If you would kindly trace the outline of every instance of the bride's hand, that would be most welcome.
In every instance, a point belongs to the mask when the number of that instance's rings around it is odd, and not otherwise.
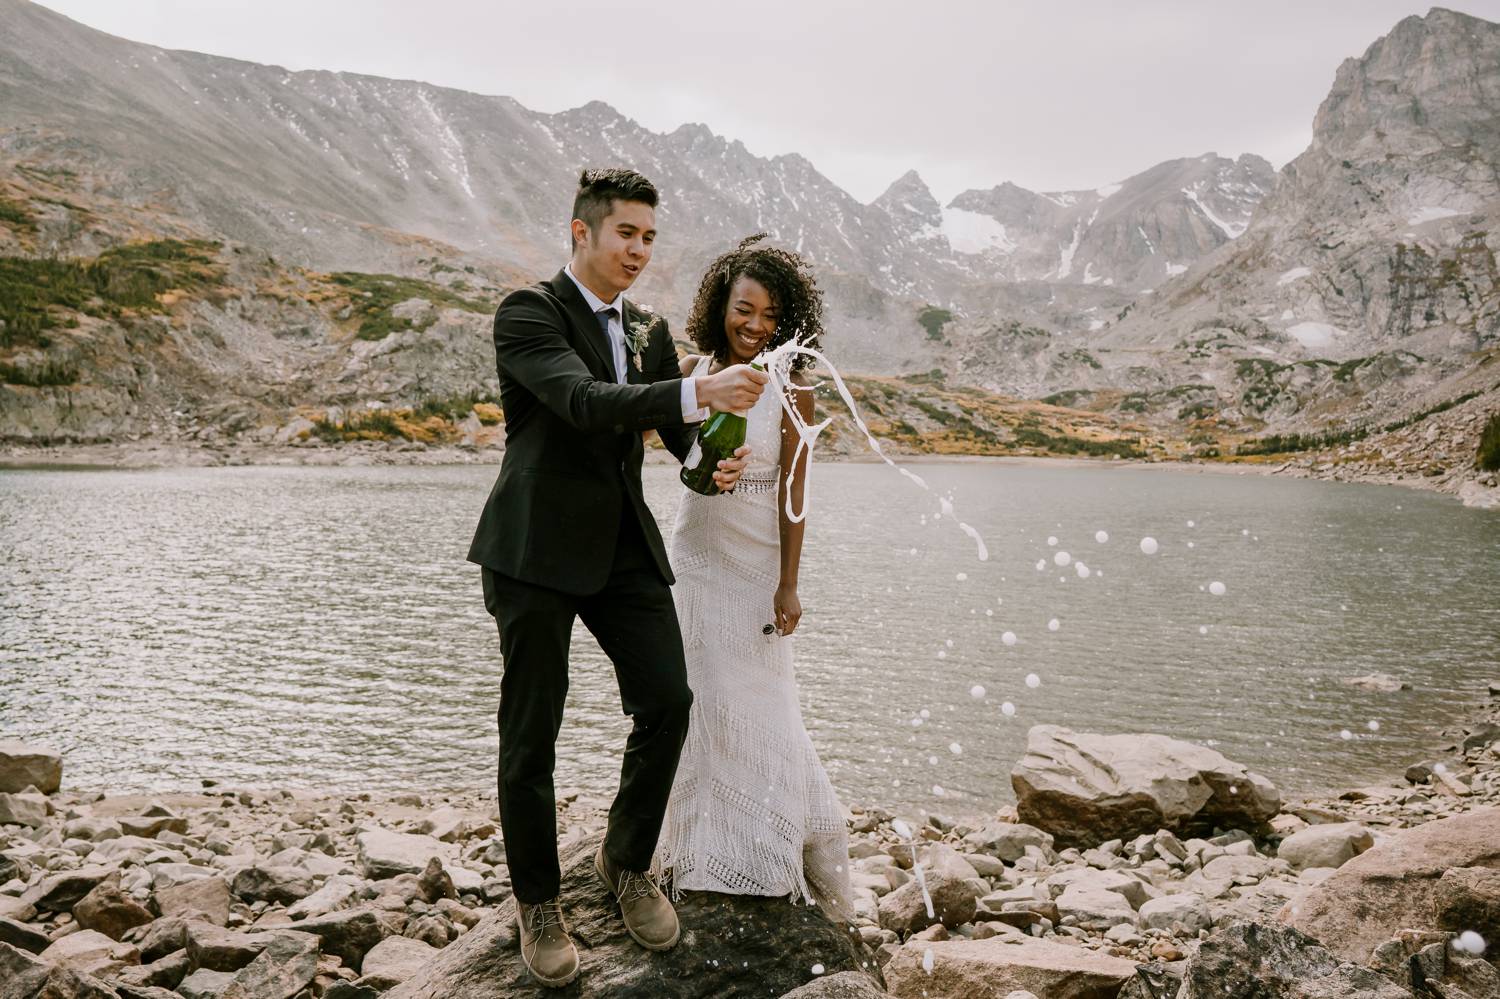
[[[775,592],[773,604],[775,622],[778,634],[784,637],[792,634],[797,627],[803,612],[795,585],[781,584]]]

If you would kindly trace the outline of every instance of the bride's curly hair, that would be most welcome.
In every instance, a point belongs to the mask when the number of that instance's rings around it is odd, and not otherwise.
[[[765,349],[770,350],[795,338],[802,345],[817,349],[823,332],[823,305],[822,294],[806,260],[794,252],[770,246],[756,244],[767,238],[767,233],[758,233],[741,241],[737,248],[720,256],[710,264],[699,285],[685,329],[687,334],[698,349],[722,363],[729,362],[729,349],[725,328],[725,319],[730,291],[737,277],[746,276],[765,286],[778,312],[776,329]],[[800,372],[812,365],[813,358],[798,354],[792,361],[792,370]]]

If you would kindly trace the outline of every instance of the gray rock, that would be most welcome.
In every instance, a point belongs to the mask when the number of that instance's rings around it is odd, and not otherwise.
[[[376,944],[365,957],[361,967],[362,979],[377,978],[388,982],[393,986],[411,979],[439,954],[439,949],[421,941],[401,936],[392,936]]]
[[[286,912],[293,919],[312,918],[342,909],[350,905],[356,895],[366,883],[362,880],[341,875],[335,875],[328,878],[317,891],[291,906]]]
[[[1286,907],[1277,918],[1317,939],[1340,958],[1352,961],[1367,961],[1374,948],[1406,929],[1435,929],[1435,905],[1440,879],[1449,868],[1500,867],[1500,809],[1487,808],[1432,822],[1398,833],[1344,864],[1331,876]]]
[[[878,986],[867,974],[854,971],[845,971],[837,974],[819,977],[808,983],[785,993],[780,999],[881,999],[887,995],[886,991]]]
[[[117,977],[110,983],[118,999],[182,999],[178,993],[168,988],[146,985],[124,981]]]
[[[1280,794],[1270,782],[1210,749],[1158,735],[1098,735],[1074,732],[1057,726],[1039,725],[1029,730],[1026,754],[1011,772],[1021,819],[1051,833],[1062,846],[1085,847],[1118,837],[1132,836],[1164,828],[1178,831],[1219,827],[1257,827],[1280,811]]]
[[[1181,926],[1189,935],[1195,935],[1201,930],[1209,929],[1213,923],[1209,907],[1204,899],[1195,893],[1186,892],[1164,896],[1149,900],[1139,908],[1139,924],[1144,929],[1155,929],[1170,930],[1175,926]]]
[[[1102,931],[1120,924],[1136,925],[1136,913],[1124,896],[1109,890],[1085,887],[1068,887],[1053,901],[1066,925],[1075,925],[1089,930]]]
[[[402,932],[402,936],[427,943],[435,948],[441,948],[447,945],[452,934],[452,924],[440,916],[433,914],[425,914],[410,920]]]
[[[1026,937],[1015,939],[999,936],[983,940],[911,941],[897,951],[883,970],[892,995],[906,997],[930,996],[969,999],[1004,999],[1019,989],[1050,999],[1111,999],[1134,974],[1134,963],[1080,947]],[[922,967],[927,951],[933,953],[931,974]]]
[[[19,793],[0,793],[0,825],[13,824],[39,828],[46,824],[47,812],[47,802],[45,797],[39,794]]]
[[[185,999],[218,999],[234,978],[234,973],[216,971],[205,968],[200,968],[189,975],[180,983],[176,991]]]
[[[191,922],[186,925],[186,948],[194,967],[224,972],[237,972],[256,958],[270,942],[270,935],[261,933],[251,934],[227,929],[204,922]]]
[[[445,871],[443,863],[438,857],[434,856],[429,859],[420,875],[418,885],[426,902],[432,903],[444,898],[457,899],[457,892],[452,877]]]
[[[163,862],[149,864],[146,868],[152,879],[152,890],[158,892],[194,880],[209,878],[221,879],[221,872],[211,868],[184,863]]]
[[[1411,689],[1411,684],[1388,674],[1380,673],[1373,673],[1363,676],[1347,678],[1342,682],[1348,685],[1368,691],[1388,693]]]
[[[978,871],[954,849],[946,843],[934,842],[918,851],[926,875],[930,877],[939,877],[957,880],[972,880],[980,877]]]
[[[93,977],[64,966],[45,961],[37,956],[0,942],[0,999],[112,999],[119,999],[118,994]]]
[[[934,912],[929,916],[920,883],[915,879],[881,897],[878,905],[880,927],[904,935],[938,923],[951,928],[973,920],[977,909],[977,900],[981,892],[973,882],[939,877],[928,877],[925,882]]]
[[[1310,938],[1290,928],[1238,922],[1224,926],[1205,939],[1194,956],[1189,960],[1178,999],[1240,999],[1250,996],[1278,999],[1335,999],[1356,995],[1370,999],[1409,999],[1409,993],[1376,972],[1341,960]]]
[[[1297,870],[1312,868],[1336,868],[1374,846],[1374,839],[1369,829],[1360,823],[1337,823],[1311,826],[1293,833],[1282,841],[1276,855]]]
[[[310,935],[288,932],[281,932],[274,935],[264,950],[252,961],[236,974],[220,995],[220,999],[291,999],[311,983],[318,970],[318,939]]]
[[[97,843],[121,837],[122,833],[121,825],[113,819],[86,816],[66,822],[62,831],[66,838],[78,838]]]
[[[141,931],[137,931],[139,938],[132,934],[132,939],[138,944],[143,962],[153,962],[169,954],[186,948],[188,941],[188,922],[182,918],[166,917],[155,921]]]
[[[60,755],[47,749],[13,740],[0,740],[0,793],[17,793],[33,786],[44,794],[55,794],[60,788],[62,772],[62,760]]]
[[[118,819],[123,835],[153,838],[163,831],[169,831],[185,835],[188,831],[188,821],[184,818],[168,814],[162,815],[128,816]]]
[[[390,934],[390,928],[374,911],[367,909],[342,911],[304,920],[293,925],[296,930],[316,935],[321,941],[321,948],[324,952],[336,955],[350,968],[358,970],[366,953]]]
[[[115,977],[115,982],[136,986],[176,989],[191,970],[191,965],[186,950],[177,950],[150,963],[123,969]]]
[[[115,873],[115,868],[103,866],[88,866],[51,875],[23,894],[22,901],[33,906],[40,911],[60,912],[69,910],[100,883]]]
[[[51,940],[41,928],[28,923],[7,918],[0,917],[0,941],[26,951],[39,954],[50,945]]]
[[[1469,732],[1461,743],[1461,747],[1465,752],[1487,747],[1500,740],[1500,725],[1492,723],[1486,723]]]
[[[1155,892],[1138,878],[1119,871],[1105,871],[1089,868],[1072,868],[1047,877],[1042,883],[1051,895],[1055,896],[1069,889],[1110,891],[1121,895],[1133,909],[1140,908]]]
[[[146,908],[120,890],[117,876],[111,876],[97,885],[73,907],[72,912],[78,924],[86,929],[96,930],[114,940],[120,940],[130,928],[151,923],[154,917]]]
[[[227,925],[231,909],[232,896],[228,882],[218,876],[209,876],[185,881],[158,889],[154,895],[154,900],[161,917],[173,917],[198,918],[218,926]]]
[[[1500,951],[1500,870],[1484,867],[1450,868],[1440,876],[1434,891],[1433,904],[1437,927],[1454,932],[1475,931],[1493,947]]]
[[[430,837],[399,833],[381,829],[370,829],[360,832],[356,837],[359,862],[366,877],[372,880],[381,880],[401,874],[422,874],[431,858],[446,860],[453,854],[453,847]]]
[[[247,901],[262,901],[286,905],[291,905],[312,894],[314,890],[312,877],[302,869],[294,867],[252,866],[235,871],[229,885],[231,893]]]
[[[107,976],[125,967],[140,963],[139,951],[133,946],[116,941],[96,931],[84,929],[59,938],[39,955],[40,959],[67,967],[79,973],[99,977]]]
[[[1013,863],[1023,857],[1028,846],[1047,850],[1052,850],[1054,841],[1051,835],[1033,826],[1022,823],[999,823],[985,826],[963,837],[963,842],[978,851],[988,854],[1008,863]]]

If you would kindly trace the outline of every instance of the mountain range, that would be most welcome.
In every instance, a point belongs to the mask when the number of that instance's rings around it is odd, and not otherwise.
[[[580,166],[626,163],[651,176],[662,193],[659,246],[637,298],[673,318],[682,316],[704,262],[750,233],[764,231],[815,261],[830,306],[828,349],[848,369],[881,374],[940,372],[949,381],[1183,427],[1197,419],[1241,431],[1321,427],[1414,407],[1482,382],[1500,332],[1492,232],[1500,160],[1500,25],[1444,10],[1405,20],[1342,68],[1315,119],[1313,146],[1279,173],[1257,156],[1175,158],[1093,191],[1032,192],[1005,182],[940,204],[917,174],[907,173],[869,205],[857,201],[796,154],[763,159],[698,123],[657,134],[598,101],[556,114],[537,113],[506,97],[478,95],[415,81],[276,67],[131,42],[86,27],[27,0],[0,0],[0,251],[12,259],[93,258],[127,242],[160,237],[213,241],[223,276],[214,295],[193,295],[152,322],[178,331],[185,311],[224,342],[223,356],[190,372],[185,351],[144,359],[155,377],[102,376],[67,388],[68,409],[95,390],[95,417],[129,403],[141,418],[70,425],[59,386],[0,385],[9,437],[154,432],[144,413],[164,405],[163,378],[187,397],[234,396],[265,420],[268,406],[413,402],[419,394],[483,394],[494,382],[483,316],[499,293],[553,271],[562,256],[567,208]],[[352,332],[356,302],[335,274],[383,274],[448,290],[424,295],[434,316],[396,322],[395,336],[373,346]],[[0,370],[96,369],[98,332],[126,319],[83,315],[77,333],[0,344]],[[255,338],[299,345],[274,371],[242,342],[246,321],[271,325]],[[439,346],[452,351],[444,383],[417,377]]]

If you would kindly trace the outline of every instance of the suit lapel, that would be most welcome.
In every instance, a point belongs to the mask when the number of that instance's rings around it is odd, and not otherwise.
[[[588,352],[581,352],[586,361],[592,356],[594,363],[589,366],[603,379],[611,382],[615,382],[614,361],[605,335],[600,329],[597,318],[566,271],[560,271],[551,281],[554,294],[563,302],[582,339],[588,346]]]

